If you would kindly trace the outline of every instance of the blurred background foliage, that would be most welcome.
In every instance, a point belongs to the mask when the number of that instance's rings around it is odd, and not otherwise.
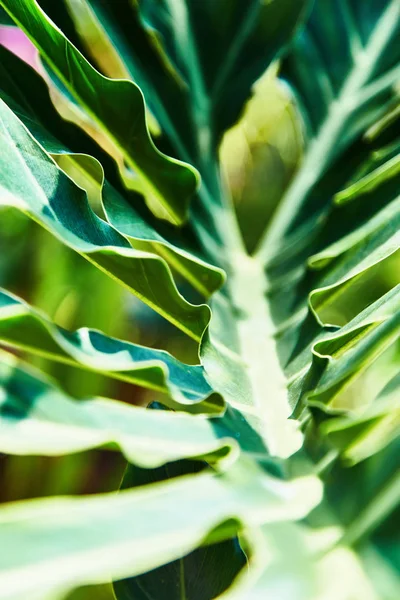
[[[58,325],[70,329],[86,326],[103,330],[110,336],[119,337],[138,343],[165,349],[187,363],[198,362],[194,343],[102,273],[19,212],[7,208],[0,210],[0,284],[47,313]],[[239,216],[240,224],[247,247],[253,250],[301,159],[303,132],[291,98],[283,83],[277,80],[278,65],[274,65],[254,86],[253,96],[245,108],[239,122],[226,134],[221,147],[222,168]],[[57,458],[0,456],[0,502],[59,494],[84,494],[118,489],[126,464],[120,454],[104,451],[93,451]],[[157,399],[155,393],[87,371],[29,356],[29,361],[56,379],[62,388],[75,397],[105,396],[143,405]],[[348,294],[343,294],[329,316],[335,324],[345,323],[364,306],[375,300],[397,283],[400,264],[399,252],[359,279]],[[12,27],[0,27],[0,42],[39,69],[35,52],[23,33]],[[70,596],[70,600],[109,600],[114,597],[110,585],[79,589]],[[347,393],[356,395],[369,389],[375,380],[381,364],[388,364],[387,356],[373,366]],[[109,75],[120,76],[114,55],[100,44],[93,44],[90,50],[100,56],[102,66]],[[59,106],[60,112],[76,120],[79,116],[71,112],[71,107]],[[99,203],[94,191],[90,199],[93,206]],[[157,123],[152,123],[152,132],[157,135]],[[389,349],[393,354],[400,352],[398,347]]]

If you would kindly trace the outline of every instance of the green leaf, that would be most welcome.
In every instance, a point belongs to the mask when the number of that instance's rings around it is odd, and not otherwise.
[[[156,31],[140,19],[138,3],[124,0],[114,3],[81,0],[74,2],[66,0],[66,4],[73,19],[83,44],[98,66],[103,72],[113,78],[120,77],[122,73],[139,85],[153,114],[157,114],[157,119],[170,139],[179,155],[188,158],[196,153],[196,132],[191,122],[191,111],[189,91],[162,48],[162,41]],[[64,19],[59,19],[58,25],[62,28]]]
[[[114,583],[114,590],[118,600],[157,600],[163,597],[167,597],[171,600],[181,600],[183,596],[188,600],[213,600],[228,588],[244,563],[243,555],[239,547],[234,547],[239,543],[228,540],[199,548],[182,558],[137,577]]]
[[[105,3],[98,0],[81,0],[77,3],[67,0],[67,4],[89,52],[95,55],[102,66],[105,62],[93,46],[93,26],[98,30],[95,38],[117,50],[122,65],[133,81],[140,85],[155,117],[177,151],[202,169],[202,174],[207,180],[214,167],[211,161],[215,161],[215,150],[224,131],[236,121],[244,104],[251,92],[252,85],[286,44],[303,15],[307,1],[295,2],[291,0],[265,2],[254,0],[244,4],[235,0],[204,1],[200,3],[189,0],[151,2],[144,0],[133,2],[126,0]],[[84,15],[92,25],[92,29],[79,27]]]
[[[349,323],[334,333],[325,335],[321,340],[316,342],[313,347],[313,363],[307,375],[303,389],[309,403],[327,410],[329,412],[336,412],[342,410],[357,411],[363,408],[362,399],[355,405],[351,399],[348,406],[345,396],[342,400],[341,392],[358,377],[362,377],[366,368],[373,362],[390,346],[396,342],[400,334],[400,284],[358,315]]]
[[[320,427],[321,434],[327,437],[330,443],[339,450],[347,464],[353,465],[377,453],[398,438],[400,429],[400,377],[397,375],[391,380],[368,407],[359,416],[350,414],[345,416],[327,420]]]
[[[306,141],[305,155],[299,170],[289,187],[263,241],[260,245],[259,255],[268,261],[269,276],[274,284],[280,273],[291,271],[295,281],[300,282],[302,266],[318,246],[325,251],[311,259],[311,266],[316,266],[326,256],[331,254],[326,242],[333,237],[338,248],[332,248],[334,256],[338,256],[350,241],[361,241],[370,233],[369,227],[360,228],[356,218],[356,206],[335,213],[330,207],[330,198],[347,186],[349,179],[368,157],[368,147],[359,138],[386,110],[395,95],[393,87],[400,74],[395,65],[400,56],[395,37],[400,28],[400,9],[395,1],[384,4],[372,1],[362,10],[362,4],[353,6],[350,2],[337,3],[333,0],[317,2],[306,28],[297,39],[284,64],[282,73],[288,80],[300,101],[303,117],[315,120],[310,126],[311,136]],[[374,192],[360,176],[359,192]],[[385,205],[398,196],[392,189],[384,199]],[[344,45],[337,48],[337,30],[343,32]],[[367,207],[365,222],[378,209],[379,205],[374,208]],[[350,197],[358,194],[358,189],[348,188]],[[392,164],[390,174],[394,178],[396,166]],[[378,186],[378,172],[372,176]],[[338,195],[336,204],[340,205],[342,196]],[[397,214],[395,202],[391,216]],[[389,178],[388,164],[384,176]],[[375,219],[370,226],[381,224]],[[335,49],[340,59],[336,58]]]
[[[238,520],[250,526],[262,523],[301,518],[319,501],[321,490],[314,478],[302,478],[286,483],[251,469],[246,465],[237,465],[236,469],[217,476],[208,472],[181,477],[171,481],[120,492],[83,498],[61,498],[40,500],[2,506],[0,513],[0,538],[2,546],[9,549],[0,556],[0,598],[17,600],[34,596],[39,590],[43,596],[51,592],[58,598],[69,589],[87,583],[97,583],[139,574],[181,557],[202,543],[214,543],[234,536],[239,528]]]
[[[304,121],[304,158],[255,256],[248,256],[243,246],[234,212],[219,173],[216,148],[224,129],[236,119],[255,79],[280,51],[302,14],[304,3],[289,0],[240,3],[233,0],[98,3],[96,0],[67,2],[76,23],[74,6],[86,7],[96,22],[97,34],[117,51],[130,78],[141,85],[162,131],[157,144],[173,156],[190,161],[202,171],[203,183],[192,206],[187,223],[178,234],[170,227],[159,229],[146,210],[138,209],[138,197],[124,190],[115,168],[94,143],[81,145],[82,136],[69,145],[70,128],[56,124],[47,130],[46,118],[39,117],[44,129],[30,123],[23,86],[8,83],[6,101],[18,118],[5,110],[7,131],[13,135],[4,152],[6,166],[13,152],[25,169],[8,176],[4,197],[20,203],[31,197],[42,162],[47,166],[38,181],[46,191],[54,180],[64,193],[39,203],[33,216],[47,225],[41,210],[58,207],[57,224],[71,203],[81,208],[87,197],[79,189],[80,176],[96,183],[109,224],[86,209],[86,222],[80,212],[74,212],[74,228],[52,230],[59,236],[76,239],[76,222],[112,237],[112,256],[130,252],[123,271],[119,261],[107,269],[143,299],[200,342],[204,369],[194,368],[229,404],[223,417],[184,416],[191,420],[176,436],[191,440],[189,423],[201,424],[200,454],[187,454],[197,462],[187,461],[163,439],[157,464],[172,460],[154,472],[134,466],[135,488],[107,498],[55,500],[44,505],[6,508],[6,517],[0,511],[0,543],[12,550],[0,559],[0,596],[9,600],[50,594],[57,596],[77,585],[133,576],[136,580],[123,585],[124,593],[160,595],[160,579],[166,576],[172,594],[201,593],[186,583],[190,573],[202,574],[201,561],[209,568],[215,550],[215,561],[233,568],[226,579],[232,579],[236,573],[231,540],[239,536],[250,553],[249,568],[224,595],[227,599],[271,596],[346,600],[353,595],[377,600],[363,554],[370,549],[384,563],[384,578],[396,564],[398,545],[394,537],[399,487],[397,457],[398,271],[377,286],[373,277],[399,256],[398,99],[400,7],[394,0],[317,0],[305,29],[299,34],[282,64],[282,75],[289,82]],[[55,75],[93,119],[85,80],[74,91],[57,44],[66,44],[58,29],[54,29],[31,0],[22,8],[22,2],[5,1],[12,12],[14,4],[27,29],[50,60],[50,37],[53,36]],[[104,355],[82,346],[82,334],[71,346],[70,335],[24,307],[24,316],[15,320],[57,355],[101,366]],[[159,252],[205,296],[222,284],[222,271],[206,263],[209,259],[227,272],[227,282],[209,301],[214,317],[209,321],[209,307],[194,307],[181,299]],[[62,3],[40,0],[78,49],[80,44]],[[129,375],[132,371],[133,345],[103,337],[102,342],[129,351]],[[89,236],[90,258],[103,256],[105,247]],[[2,321],[17,341],[17,330],[11,327],[15,315]],[[151,267],[153,259],[167,274],[167,283]],[[177,400],[171,377],[161,382]],[[218,475],[198,458],[217,462]],[[144,382],[154,381],[155,371],[142,371]],[[67,58],[83,58],[67,43]],[[102,112],[102,129],[109,135],[112,128]],[[97,399],[78,407],[96,406],[96,420],[101,412]],[[121,443],[116,435],[102,439],[105,445]],[[324,503],[319,504],[321,487],[315,472],[324,483]],[[120,161],[126,186],[131,173]],[[29,415],[18,426],[33,425]],[[140,459],[155,460],[151,450]],[[24,444],[13,431],[12,443]],[[134,451],[143,426],[132,441]],[[105,80],[114,89],[122,82]],[[290,479],[301,473],[313,474],[305,478]],[[88,44],[83,24],[79,33]]]
[[[326,241],[331,230],[331,237],[340,238],[323,250],[311,256],[308,261],[308,270],[299,281],[294,295],[289,300],[296,306],[295,313],[287,322],[287,326],[283,323],[278,340],[281,350],[282,361],[287,361],[286,368],[291,381],[293,404],[297,402],[299,391],[299,377],[302,378],[309,362],[309,355],[314,343],[317,352],[318,340],[324,338],[320,324],[332,323],[332,309],[343,294],[345,300],[348,292],[375,267],[397,253],[400,246],[398,232],[398,209],[399,205],[398,188],[399,176],[396,169],[390,167],[399,159],[395,156],[358,180],[334,198],[335,202],[327,216],[325,224],[319,238]],[[371,308],[357,315],[357,309],[350,313],[351,305],[346,311],[355,317],[343,329],[343,337],[347,335],[348,327],[357,329],[359,322],[380,306],[378,289],[378,298]],[[395,288],[394,293],[382,297],[383,307],[393,306],[399,290]],[[276,304],[282,297],[282,289],[271,295],[271,300]],[[311,309],[308,315],[304,311],[308,303]],[[333,336],[341,338],[342,330]],[[375,299],[373,288],[370,301]],[[365,305],[361,299],[360,309]],[[304,341],[299,340],[301,334]],[[285,266],[285,261],[279,268]]]
[[[225,275],[222,270],[207,263],[201,255],[201,251],[187,236],[181,235],[171,226],[156,219],[145,206],[140,198],[121,188],[115,166],[109,156],[83,131],[71,123],[67,123],[60,117],[50,99],[47,87],[38,73],[5,48],[0,46],[0,68],[1,78],[0,95],[19,117],[35,138],[54,157],[62,156],[58,163],[72,178],[77,172],[82,175],[77,182],[80,187],[84,186],[86,181],[98,188],[104,210],[109,221],[120,233],[136,241],[149,243],[146,250],[166,255],[170,263],[175,267],[202,293],[207,296],[222,284]],[[113,183],[106,180],[103,168]]]
[[[247,532],[250,549],[249,565],[238,578],[234,585],[221,596],[221,600],[256,600],[263,597],[275,597],[281,600],[292,600],[294,592],[297,600],[308,600],[317,598],[317,574],[315,559],[307,545],[305,533],[299,525],[291,523],[278,523]]]
[[[188,555],[152,571],[141,575],[114,583],[114,590],[119,600],[128,600],[132,598],[139,600],[157,599],[164,596],[172,600],[179,600],[183,597],[192,600],[210,600],[220,595],[231,583],[240,570],[245,566],[246,558],[236,538],[198,548]],[[201,466],[198,461],[184,460],[168,464],[158,469],[148,470],[141,469],[133,465],[129,465],[123,479],[122,489],[135,487],[195,473],[201,470]]]
[[[394,96],[393,87],[400,76],[396,62],[400,58],[396,37],[400,27],[400,12],[397,2],[393,1],[383,4],[378,1],[372,1],[363,9],[363,3],[344,2],[339,4],[334,0],[316,2],[313,12],[306,28],[297,39],[283,66],[282,75],[287,78],[300,102],[303,118],[308,120],[310,133],[302,165],[291,184],[263,243],[264,249],[259,252],[270,255],[276,245],[280,246],[286,235],[302,225],[308,232],[315,225],[330,198],[345,182],[350,168],[354,170],[355,161],[362,159],[362,151],[352,157],[342,173],[338,173],[339,160],[364,131],[383,115]],[[342,32],[343,42],[338,48],[338,31]],[[336,170],[329,172],[330,167],[336,163]],[[308,77],[312,71],[315,77]],[[336,172],[336,180],[331,176]]]
[[[368,140],[366,132],[392,105],[395,94],[393,88],[398,73],[395,64],[400,57],[396,37],[400,24],[400,12],[397,2],[352,3],[320,0],[316,5],[305,29],[296,39],[282,67],[282,74],[293,89],[307,129],[304,158],[285,195],[255,257],[265,264],[266,281],[264,287],[269,306],[280,365],[288,381],[290,405],[294,408],[302,394],[303,377],[308,371],[313,348],[324,336],[324,328],[333,331],[334,327],[350,321],[370,303],[378,299],[383,291],[371,287],[365,299],[358,295],[359,303],[348,301],[356,284],[360,285],[377,266],[397,254],[399,247],[398,143],[395,139],[396,129],[391,128],[384,136]],[[337,47],[337,30],[342,32],[343,44]],[[336,305],[342,317],[337,320]]]
[[[167,394],[173,407],[185,408],[189,412],[206,412],[215,414],[221,412],[223,407],[222,400],[210,387],[205,378],[203,367],[183,364],[168,353],[109,337],[100,331],[84,328],[71,332],[64,329],[51,322],[48,317],[39,311],[32,308],[22,300],[0,288],[0,341],[10,346],[23,349],[56,361],[99,372],[108,376]]]
[[[303,15],[308,2],[290,0],[265,2],[258,0],[252,0],[245,4],[236,0],[223,0],[218,3],[208,0],[200,4],[189,0],[170,1],[164,0],[157,7],[149,0],[140,0],[139,5],[143,21],[153,26],[161,35],[170,58],[178,72],[191,88],[194,96],[194,120],[200,133],[207,114],[215,129],[212,136],[218,141],[222,133],[236,121],[243,105],[251,92],[251,86],[266,69],[290,38]],[[97,0],[90,0],[93,5]]]
[[[399,52],[396,40],[399,30],[399,7],[395,0],[383,3],[378,0],[372,0],[367,3],[330,0],[318,0],[315,5],[306,27],[295,42],[283,65],[282,76],[287,79],[300,103],[309,138],[306,156],[285,200],[285,207],[294,202],[295,188],[298,194],[296,206],[306,201],[311,187],[315,185],[330,163],[362,133],[382,115],[393,96],[393,87],[400,78],[400,71],[398,66]],[[290,209],[286,220],[294,222],[295,212]],[[312,70],[314,78],[307,76]]]
[[[341,532],[339,527],[321,527],[314,529],[307,529],[298,524],[288,523],[278,523],[249,532],[250,560],[248,569],[240,576],[231,589],[221,596],[221,600],[257,600],[267,593],[283,600],[292,600],[294,593],[296,598],[307,600],[328,600],[332,598],[339,600],[348,600],[353,596],[377,600],[382,597],[376,595],[363,564],[357,553],[351,549],[338,544]]]
[[[132,249],[127,240],[105,222],[95,215],[89,205],[85,193],[72,182],[33,138],[21,122],[1,100],[0,111],[3,142],[1,149],[3,156],[0,186],[1,191],[0,204],[7,206],[13,206],[26,213],[66,244],[132,291],[158,312],[195,339],[200,339],[209,320],[210,312],[208,306],[195,306],[187,302],[179,293],[163,260],[152,254]]]
[[[335,304],[363,276],[399,250],[398,195],[398,158],[395,144],[384,149],[376,139],[374,154],[362,134],[385,112],[395,96],[393,88],[398,50],[396,34],[400,26],[400,10],[397,3],[369,3],[364,11],[345,2],[317,1],[306,28],[296,40],[284,63],[283,72],[300,97],[303,90],[302,114],[306,117],[309,112],[314,120],[311,138],[306,140],[305,156],[255,256],[250,259],[235,253],[228,279],[228,289],[214,297],[212,306],[214,317],[202,347],[204,364],[212,385],[234,406],[243,412],[262,435],[270,452],[288,456],[301,445],[295,422],[286,420],[301,398],[304,378],[310,366],[313,346],[324,336],[324,327],[332,331],[338,323],[333,318]],[[351,25],[350,15],[353,8],[361,11],[353,26],[361,29],[362,45],[353,56],[349,47],[360,32],[353,30],[346,37],[342,48],[336,48],[337,34],[331,23],[338,23],[339,31]],[[317,92],[309,86],[322,84],[326,79],[332,88],[332,94]],[[369,303],[361,298],[359,310],[355,305],[349,321]],[[356,369],[360,362],[349,362],[349,369]],[[321,54],[314,52],[315,37]],[[302,53],[305,48],[310,59],[305,60]],[[359,346],[360,360],[366,348]],[[289,402],[285,389],[285,380],[289,389]],[[380,297],[378,291],[370,302]]]
[[[79,401],[73,400],[57,389],[53,382],[38,372],[19,364],[16,357],[1,351],[0,360],[0,451],[8,454],[57,456],[104,446],[120,449],[128,460],[147,468],[157,467],[167,462],[188,456],[199,458],[205,457],[212,462],[231,455],[229,462],[237,456],[236,442],[223,434],[219,435],[212,421],[204,418],[164,411],[149,410],[102,398]]]
[[[395,526],[399,508],[399,487],[400,483],[397,458],[400,446],[400,439],[398,435],[388,445],[372,456],[352,466],[337,461],[326,480],[325,485],[325,494],[335,515],[337,521],[342,524],[342,530],[340,543],[362,551],[371,544],[390,562],[398,567],[399,547],[398,531]]]
[[[1,4],[37,47],[46,63],[53,70],[70,92],[108,136],[111,142],[122,153],[127,165],[140,177],[140,189],[144,194],[156,198],[167,211],[172,222],[179,223],[185,220],[188,208],[188,203],[198,184],[198,173],[190,166],[168,157],[157,150],[149,135],[145,118],[144,100],[141,91],[133,82],[120,80],[110,80],[96,71],[45,14],[35,0],[21,0],[14,1],[2,0]]]

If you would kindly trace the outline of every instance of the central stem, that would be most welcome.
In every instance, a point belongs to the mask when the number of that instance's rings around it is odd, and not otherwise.
[[[285,377],[277,355],[274,328],[266,295],[267,281],[262,265],[257,259],[244,254],[238,254],[235,258],[230,282],[230,286],[236,311],[240,315],[237,325],[241,353],[251,386],[253,406],[261,424],[261,434],[265,441],[271,455],[286,458],[302,447],[302,435],[298,429],[298,422],[289,419],[292,411],[289,404]],[[245,412],[245,407],[236,407]]]

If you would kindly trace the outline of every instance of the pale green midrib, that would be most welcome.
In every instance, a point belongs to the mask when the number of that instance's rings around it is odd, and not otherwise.
[[[252,410],[248,411],[246,406],[240,407],[237,403],[235,407],[244,412],[252,412],[259,417],[262,427],[260,433],[264,439],[269,451],[272,455],[287,458],[301,447],[301,435],[296,429],[298,424],[293,420],[289,420],[292,411],[289,405],[286,380],[279,362],[274,335],[274,326],[265,296],[267,281],[261,263],[252,257],[238,252],[233,258],[234,270],[229,284],[233,297],[233,302],[238,311],[247,317],[237,322],[237,330],[241,354],[243,358],[244,368],[248,375],[252,389]]]
[[[352,107],[350,102],[368,80],[370,73],[390,34],[394,19],[392,13],[397,8],[392,0],[377,26],[365,54],[369,62],[362,70],[354,68],[344,85],[342,91],[331,112],[330,117],[316,140],[279,210],[278,217],[264,240],[256,257],[252,258],[242,252],[233,252],[231,257],[232,273],[231,278],[228,282],[235,306],[247,316],[238,325],[240,351],[247,373],[252,384],[252,396],[253,406],[263,424],[265,442],[272,452],[282,456],[289,456],[299,445],[298,433],[288,427],[288,418],[291,413],[287,391],[287,383],[278,359],[274,336],[275,332],[266,295],[268,281],[262,266],[262,256],[266,250],[278,240],[290,222],[308,190],[316,181],[325,167],[328,160],[328,151],[335,143],[341,131],[345,117],[351,113]],[[317,168],[317,172],[308,172],[307,167]],[[325,157],[325,162],[321,161],[321,155]],[[246,406],[242,410],[246,414]]]
[[[185,579],[185,570],[184,561],[182,557],[179,562],[180,580],[180,600],[187,600],[186,590]]]
[[[308,192],[317,181],[329,163],[332,149],[336,144],[343,130],[346,121],[356,106],[359,96],[386,44],[391,37],[396,26],[400,11],[397,0],[392,0],[379,20],[367,45],[357,56],[359,62],[354,64],[337,98],[331,105],[326,119],[318,134],[311,143],[305,158],[281,202],[276,213],[263,237],[260,242],[255,254],[265,261],[294,220]]]

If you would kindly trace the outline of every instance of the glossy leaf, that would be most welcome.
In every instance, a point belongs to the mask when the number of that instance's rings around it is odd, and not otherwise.
[[[168,394],[173,406],[183,405],[188,411],[219,413],[222,409],[222,402],[206,381],[202,367],[183,364],[168,353],[108,337],[102,332],[85,328],[73,332],[67,331],[53,323],[42,313],[34,309],[17,297],[0,289],[0,341],[10,346],[23,349],[51,359],[85,369],[93,370],[114,378]]]
[[[166,462],[187,456],[206,457],[211,462],[232,453],[233,458],[237,451],[235,441],[226,437],[219,438],[211,422],[201,417],[177,414],[167,411],[152,411],[108,399],[73,400],[56,388],[54,383],[37,372],[20,366],[15,358],[2,352],[0,356],[0,432],[0,451],[8,454],[58,456],[104,446],[118,447],[128,460],[147,468],[154,468]]]
[[[400,57],[396,41],[400,28],[399,6],[395,0],[383,3],[378,0],[370,0],[364,3],[348,1],[323,0],[316,3],[306,28],[298,38],[283,67],[281,75],[288,80],[300,102],[303,118],[309,131],[306,154],[301,167],[285,196],[273,225],[274,233],[269,233],[270,245],[281,234],[285,234],[298,217],[298,211],[304,206],[304,217],[312,211],[313,202],[312,191],[334,160],[349,147],[351,143],[382,115],[393,98],[393,87],[400,77],[397,63]],[[339,46],[339,38],[344,40]],[[308,78],[310,71],[314,76]]]
[[[166,595],[172,600],[181,600],[183,594],[192,600],[210,600],[218,596],[227,588],[238,573],[245,566],[246,558],[240,546],[237,537],[220,542],[200,547],[178,560],[174,561],[147,573],[114,583],[114,590],[118,599],[127,600],[134,598],[138,600],[153,600]],[[199,472],[205,468],[197,461],[181,460],[150,471],[139,468],[133,465],[128,466],[124,476],[121,488],[124,489],[153,484],[157,482]]]
[[[2,205],[15,207],[26,213],[66,244],[85,256],[88,260],[133,291],[153,308],[196,339],[200,338],[209,320],[209,309],[205,306],[194,306],[185,301],[177,290],[170,273],[162,259],[148,253],[132,249],[127,240],[106,223],[94,214],[83,191],[72,182],[33,138],[25,127],[2,100],[0,114],[3,140],[2,149],[1,193],[0,201]]]
[[[289,382],[290,405],[295,408],[301,394],[301,386],[309,367],[312,349],[324,336],[324,328],[332,330],[345,322],[335,320],[335,307],[340,300],[342,305],[353,286],[380,264],[396,254],[400,246],[398,235],[398,148],[395,129],[391,128],[389,137],[362,138],[365,132],[385,112],[395,96],[393,88],[397,75],[395,64],[398,56],[396,37],[400,24],[398,3],[354,2],[318,1],[305,29],[296,40],[283,65],[282,73],[292,87],[305,120],[310,116],[304,159],[282,201],[257,254],[257,258],[266,262],[267,293],[280,362]],[[341,49],[336,46],[333,22],[346,35]],[[347,320],[358,317],[356,309]],[[371,301],[378,300],[371,289]]]
[[[395,376],[385,387],[365,410],[359,415],[350,414],[323,422],[321,426],[321,434],[326,436],[331,444],[339,449],[346,463],[353,465],[377,453],[398,438],[400,429],[400,409],[399,376]]]
[[[314,359],[305,384],[305,388],[309,401],[313,404],[325,404],[328,410],[352,409],[356,411],[362,404],[352,407],[341,404],[339,392],[356,377],[363,377],[364,369],[381,354],[400,337],[400,323],[399,319],[400,297],[400,286],[396,286],[382,298],[359,314],[355,319],[335,333],[326,336],[313,346]],[[307,393],[310,386],[312,391]]]
[[[54,358],[135,381],[169,392],[172,406],[211,412],[211,418],[161,411],[149,412],[98,399],[77,403],[62,397],[77,419],[91,413],[86,427],[104,436],[77,448],[118,445],[131,461],[125,482],[131,488],[113,496],[63,500],[0,509],[0,542],[13,550],[0,560],[0,597],[14,599],[62,594],[79,585],[122,579],[115,587],[118,597],[188,597],[256,598],[265,597],[349,600],[355,593],[368,600],[394,600],[398,545],[394,534],[399,494],[397,467],[398,439],[399,292],[396,265],[390,277],[373,279],[399,257],[399,120],[398,103],[400,6],[395,0],[315,0],[307,15],[308,2],[179,0],[102,2],[95,0],[40,1],[59,29],[53,26],[35,2],[1,0],[38,45],[63,101],[72,99],[99,128],[93,135],[118,160],[118,168],[100,146],[57,116],[46,99],[46,112],[36,100],[28,107],[27,81],[39,88],[38,81],[4,53],[4,137],[3,198],[22,209],[131,290],[199,342],[202,365],[188,368],[159,351],[146,351],[162,363],[139,366],[144,349],[91,331],[66,332],[7,293],[0,329],[9,343],[52,353]],[[283,49],[300,20],[309,17],[282,59],[281,76],[289,86],[303,126],[304,156],[254,257],[247,254],[216,156],[222,133],[237,119],[254,81]],[[133,145],[115,90],[125,89],[139,98],[137,84],[142,88],[158,133],[157,146],[176,158],[171,160],[154,151],[136,158],[143,144]],[[190,162],[201,171],[202,182],[183,228],[158,223],[133,190],[156,194],[176,224],[184,218],[189,192],[180,176],[196,174],[177,159]],[[167,262],[207,298],[208,306],[192,306],[178,293]],[[94,182],[107,222],[94,215],[81,188]],[[47,438],[17,436],[14,432],[7,443],[19,446],[21,453],[49,442]],[[38,395],[53,421],[60,392]],[[140,416],[122,440],[129,419],[116,423],[116,409]],[[64,419],[56,442],[68,441],[70,452],[81,438],[68,436]],[[91,54],[108,79],[94,71],[77,50]],[[217,393],[227,402],[223,416],[215,415]],[[17,427],[38,426],[29,412]],[[96,40],[111,52],[110,61],[93,46]],[[178,193],[175,198],[170,168],[177,170]],[[248,563],[238,575],[244,557],[235,540],[239,537]],[[143,433],[149,445],[140,454]],[[143,102],[138,125],[145,124]],[[142,183],[134,181],[138,165]],[[224,570],[216,582],[217,566]]]
[[[71,177],[77,171],[82,175],[77,183],[82,187],[86,180],[98,188],[106,215],[112,225],[122,234],[136,241],[149,243],[147,249],[151,252],[163,250],[172,264],[203,294],[207,296],[222,284],[224,277],[222,270],[207,263],[194,243],[188,243],[187,236],[179,235],[175,228],[155,218],[143,203],[142,199],[122,188],[118,176],[114,162],[85,132],[74,125],[63,120],[57,112],[51,100],[46,86],[39,74],[5,48],[0,46],[0,67],[1,77],[0,96],[17,114],[38,142],[54,157],[63,156],[58,166],[71,166],[67,172]],[[112,182],[105,180],[105,172]]]
[[[208,178],[207,170],[213,168],[208,161],[214,158],[215,147],[224,131],[236,121],[244,103],[250,94],[253,82],[260,76],[291,37],[299,21],[303,18],[308,1],[295,2],[291,0],[266,2],[254,0],[246,4],[231,0],[196,2],[184,0],[178,2],[162,1],[155,5],[147,0],[110,2],[94,0],[81,0],[77,3],[66,0],[77,25],[83,14],[101,30],[100,34],[107,44],[117,49],[123,67],[134,81],[140,85],[155,117],[179,153],[185,156],[204,169],[203,176]],[[91,53],[87,37],[88,31],[82,30],[81,35]],[[99,54],[94,52],[100,63],[105,63]]]
[[[244,598],[251,600],[255,600],[267,594],[274,595],[283,600],[291,600],[294,589],[298,600],[313,600],[317,598],[317,571],[311,550],[307,545],[305,533],[300,526],[290,523],[284,524],[280,523],[260,528],[256,531],[249,532],[250,549],[249,566],[239,577],[236,585],[220,596],[221,600],[240,600]],[[291,567],[287,568],[289,562]]]
[[[0,538],[9,550],[0,557],[0,598],[18,600],[34,594],[39,588],[42,594],[62,592],[84,583],[96,583],[138,574],[180,557],[199,545],[206,539],[208,543],[220,541],[236,534],[240,522],[251,524],[301,518],[320,498],[320,486],[312,479],[303,478],[286,483],[264,475],[253,477],[252,469],[238,465],[237,469],[218,476],[205,472],[114,494],[99,495],[94,497],[49,499],[3,506],[0,516]]]
[[[198,181],[198,176],[195,170],[189,166],[164,155],[157,150],[149,135],[146,122],[143,97],[139,88],[132,82],[108,79],[96,71],[43,12],[36,0],[18,1],[2,0],[1,4],[9,14],[37,46],[43,58],[66,86],[70,92],[96,122],[102,127],[112,143],[118,147],[126,162],[140,178],[140,190],[156,198],[168,212],[170,219],[174,222],[180,223],[185,219],[190,197],[195,191]],[[117,108],[121,105],[125,106],[123,112]]]

